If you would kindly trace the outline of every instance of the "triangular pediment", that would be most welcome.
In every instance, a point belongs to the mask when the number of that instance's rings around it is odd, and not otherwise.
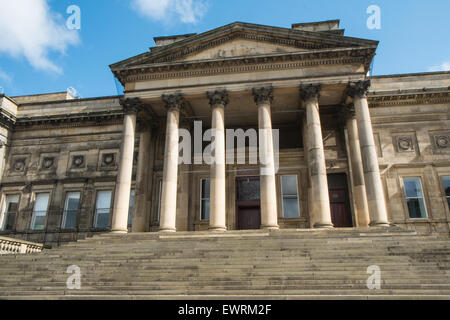
[[[198,53],[186,56],[177,61],[195,61],[215,59],[222,59],[238,57],[273,54],[277,54],[307,51],[307,50],[292,46],[288,46],[280,44],[258,41],[242,39],[235,39],[209,49],[204,50]]]
[[[148,52],[126,60],[111,65],[112,71],[117,71],[132,68],[147,67],[151,65],[160,65],[183,62],[223,60],[239,57],[263,56],[281,54],[297,53],[329,49],[354,48],[372,46],[376,47],[378,42],[369,40],[346,37],[338,34],[302,31],[290,29],[265,26],[237,22],[200,34],[191,36],[183,40],[167,45],[155,47]]]

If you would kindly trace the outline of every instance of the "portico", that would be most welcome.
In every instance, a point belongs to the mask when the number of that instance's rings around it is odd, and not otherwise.
[[[366,95],[367,89],[366,75],[378,42],[330,35],[335,31],[320,34],[307,31],[301,25],[295,26],[288,36],[284,29],[236,23],[203,35],[185,35],[174,39],[156,38],[156,47],[147,54],[126,60],[110,67],[125,87],[125,101],[139,101],[140,107],[161,123],[167,123],[155,134],[161,138],[152,144],[144,134],[138,150],[155,148],[156,155],[153,164],[151,196],[153,203],[134,207],[133,221],[150,221],[150,226],[132,229],[171,232],[182,230],[198,230],[225,231],[257,223],[261,229],[295,228],[326,228],[341,227],[342,215],[354,226],[388,226],[387,214]],[[227,130],[240,130],[245,133],[257,132],[257,146],[252,146],[252,138],[246,135],[245,146],[231,151],[246,152],[245,162],[229,162]],[[341,195],[341,210],[329,205],[333,202],[328,184],[329,174],[341,174],[345,187],[333,192]],[[180,132],[187,133],[195,150],[191,154],[180,156]],[[253,182],[253,195],[238,194],[238,185],[243,178]],[[130,184],[126,182],[116,189],[116,203],[126,199],[125,193],[129,192]],[[138,156],[138,172],[147,172],[150,167],[148,156]],[[132,175],[133,168],[125,157],[119,164],[128,177]],[[122,221],[117,230],[125,230],[124,218],[118,219],[121,209],[115,209],[113,221]],[[200,134],[203,141],[197,142],[195,129],[198,123],[206,130]],[[242,215],[240,201],[254,203]],[[131,150],[132,138],[125,142],[122,150]],[[348,115],[348,105],[354,106],[356,117]],[[252,147],[258,156],[257,161],[252,163]],[[211,149],[209,160],[203,153],[206,147]],[[346,118],[342,126],[332,119]],[[203,140],[208,129],[211,134],[210,139]],[[138,121],[143,110],[135,113]],[[138,175],[139,187],[144,182]],[[242,225],[242,219],[251,219]],[[185,159],[191,159],[191,163],[184,163]],[[200,144],[202,154],[198,154]]]

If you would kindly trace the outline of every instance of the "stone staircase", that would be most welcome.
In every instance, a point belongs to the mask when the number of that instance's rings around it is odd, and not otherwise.
[[[450,299],[450,239],[432,235],[418,235],[414,232],[392,227],[387,229],[284,230],[274,231],[232,231],[222,234],[205,232],[165,234],[147,233],[121,235],[105,234],[37,254],[0,257],[0,299],[331,299],[362,299],[411,298]],[[79,266],[81,273],[81,290],[68,290],[66,282],[71,275],[67,273],[67,268],[72,265]],[[381,271],[381,289],[369,290],[367,286],[368,266],[377,265]]]

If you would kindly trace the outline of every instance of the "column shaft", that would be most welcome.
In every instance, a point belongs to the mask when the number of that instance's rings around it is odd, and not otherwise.
[[[271,103],[273,100],[273,88],[259,88],[253,90],[258,110],[259,138],[260,173],[261,218],[261,229],[279,229],[278,221],[276,187],[274,150],[272,128],[271,111]]]
[[[355,202],[355,214],[358,227],[368,227],[370,223],[370,219],[366,191],[362,161],[357,123],[356,119],[353,117],[349,117],[346,122],[347,132],[348,132],[349,154],[351,168],[353,181],[353,194]]]
[[[302,92],[306,107],[307,128],[308,140],[308,156],[309,162],[308,164],[311,181],[311,198],[312,202],[310,205],[315,223],[314,228],[333,228],[331,216],[326,166],[322,132],[320,119],[318,98],[320,86],[311,86],[302,88]]]
[[[135,203],[133,211],[132,228],[132,233],[144,232],[148,232],[149,220],[149,214],[147,204],[148,180],[147,182],[150,157],[150,151],[151,133],[150,128],[146,127],[140,134],[140,139],[137,174],[136,178],[135,199]]]
[[[166,102],[168,110],[167,115],[166,135],[163,177],[162,187],[161,206],[160,231],[167,232],[176,232],[176,226],[177,197],[178,175],[179,141],[179,124],[181,101],[182,99],[180,95],[163,96],[163,98]]]
[[[382,185],[379,169],[378,158],[374,138],[369,108],[366,95],[367,90],[371,82],[360,82],[350,87],[354,99],[354,103],[360,140],[360,144],[364,174],[369,210],[371,217],[371,226],[389,226],[388,222],[385,198]]]
[[[227,93],[223,91],[217,91],[207,93],[212,109],[212,127],[215,146],[212,164],[211,162],[210,181],[210,230],[215,231],[226,231],[226,175],[225,152],[225,134],[224,111],[225,106],[228,101]]]
[[[120,155],[119,167],[116,185],[111,231],[115,233],[128,233],[128,216],[130,196],[132,175],[135,138],[136,116],[136,112],[133,110],[128,110],[124,116],[122,143]]]

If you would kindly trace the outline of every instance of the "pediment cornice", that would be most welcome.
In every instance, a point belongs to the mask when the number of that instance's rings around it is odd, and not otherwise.
[[[233,23],[233,24],[215,29],[198,35],[192,36],[186,39],[169,45],[153,48],[148,52],[117,63],[110,66],[115,75],[122,81],[121,73],[125,71],[142,68],[147,69],[153,67],[168,67],[167,71],[172,70],[172,64],[176,66],[180,61],[188,57],[237,39],[241,39],[280,45],[284,47],[288,47],[303,53],[315,54],[319,52],[332,51],[339,49],[344,49],[371,48],[374,53],[378,45],[377,41],[353,38],[331,33],[311,32],[241,23]],[[251,59],[259,57],[250,55],[239,57],[221,59],[222,63],[230,61],[234,62],[240,59]],[[199,63],[211,63],[214,61],[204,60],[198,60]],[[194,64],[183,64],[184,69]]]
[[[349,64],[358,63],[365,66],[366,71],[368,71],[375,52],[375,48],[366,47],[364,48],[345,48],[329,50],[320,50],[305,52],[264,55],[234,58],[179,62],[168,64],[150,64],[118,70],[114,72],[115,76],[123,83],[137,81],[166,79],[207,76],[231,73],[249,72],[277,70],[313,67],[324,65]]]

